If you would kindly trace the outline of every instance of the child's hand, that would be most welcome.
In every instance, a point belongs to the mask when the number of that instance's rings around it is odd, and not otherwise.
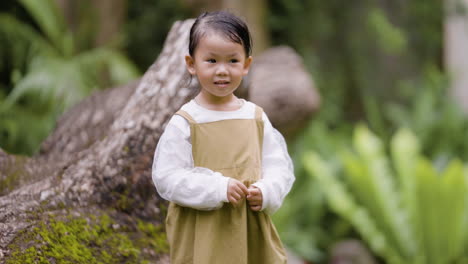
[[[231,178],[228,182],[227,195],[228,201],[235,206],[239,204],[240,202],[248,193],[247,187],[241,182],[235,179]]]
[[[251,186],[250,188],[249,186],[247,198],[251,210],[256,211],[260,211],[262,207],[263,198],[261,190],[257,187],[255,186]]]

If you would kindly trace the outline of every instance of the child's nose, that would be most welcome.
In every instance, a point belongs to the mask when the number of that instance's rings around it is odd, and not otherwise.
[[[219,75],[226,75],[228,73],[227,68],[224,64],[219,64],[219,65],[216,70],[216,74]]]

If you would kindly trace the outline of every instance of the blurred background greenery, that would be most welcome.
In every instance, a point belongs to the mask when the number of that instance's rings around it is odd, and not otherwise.
[[[94,91],[126,83],[140,76],[155,61],[173,21],[197,16],[200,11],[226,8],[237,10],[251,26],[254,36],[256,54],[273,45],[290,45],[301,55],[322,97],[321,109],[301,135],[288,144],[295,164],[297,180],[283,207],[274,217],[283,240],[288,247],[306,260],[316,263],[324,263],[330,260],[330,248],[339,241],[350,238],[360,239],[382,263],[468,263],[468,226],[468,139],[468,122],[459,101],[455,102],[450,94],[451,81],[444,62],[444,22],[447,17],[466,13],[460,0],[453,12],[444,7],[444,0],[362,0],[348,1],[288,0],[224,1],[202,0],[82,0],[18,0],[0,2],[0,147],[10,153],[32,155],[37,152],[40,143],[50,132],[62,112]]]

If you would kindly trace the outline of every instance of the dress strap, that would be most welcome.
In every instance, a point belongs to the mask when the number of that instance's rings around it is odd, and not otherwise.
[[[257,106],[256,105],[255,114],[255,119],[259,121],[262,121],[263,109],[261,107]]]
[[[194,124],[196,123],[194,119],[185,111],[184,110],[180,110],[175,113],[177,115],[179,115],[186,119],[190,124]]]

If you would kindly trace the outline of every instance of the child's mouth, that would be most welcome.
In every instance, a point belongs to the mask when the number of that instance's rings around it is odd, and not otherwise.
[[[224,87],[228,86],[229,82],[227,81],[218,81],[214,82],[214,84],[220,87]]]

